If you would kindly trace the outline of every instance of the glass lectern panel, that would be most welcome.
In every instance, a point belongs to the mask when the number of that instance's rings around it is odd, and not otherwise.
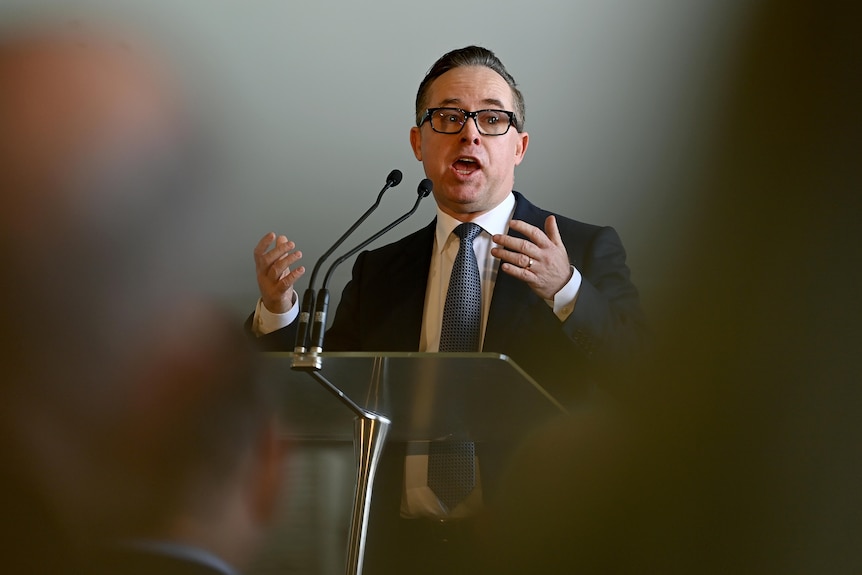
[[[477,441],[502,440],[522,435],[527,429],[565,411],[552,397],[505,355],[486,353],[323,353],[320,373],[360,407],[387,417],[392,423],[388,438],[395,441],[452,439]],[[293,353],[264,353],[270,374],[283,383],[283,414],[290,435],[298,439],[352,439],[355,415],[306,372],[290,369]]]

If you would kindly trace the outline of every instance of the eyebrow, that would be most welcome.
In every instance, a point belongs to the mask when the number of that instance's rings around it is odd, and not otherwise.
[[[481,101],[484,105],[495,106],[501,109],[505,109],[504,104],[500,100],[491,98],[486,98]],[[461,100],[457,98],[449,98],[441,101],[438,107],[446,107],[452,105],[461,105]]]

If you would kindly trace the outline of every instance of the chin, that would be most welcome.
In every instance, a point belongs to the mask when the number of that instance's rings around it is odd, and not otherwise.
[[[480,198],[473,196],[460,195],[455,197],[451,196],[447,198],[447,203],[460,212],[468,213],[469,212],[475,211],[476,207],[480,202]]]

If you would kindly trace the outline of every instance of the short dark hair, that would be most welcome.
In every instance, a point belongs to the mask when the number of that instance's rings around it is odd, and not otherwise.
[[[496,55],[491,51],[485,48],[477,46],[469,46],[459,49],[453,50],[445,54],[435,62],[426,74],[419,87],[416,98],[416,120],[417,126],[421,125],[422,120],[428,105],[428,93],[432,82],[448,71],[460,67],[481,66],[489,68],[505,79],[512,91],[515,109],[514,127],[520,132],[523,128],[525,119],[525,105],[523,96],[514,79]]]

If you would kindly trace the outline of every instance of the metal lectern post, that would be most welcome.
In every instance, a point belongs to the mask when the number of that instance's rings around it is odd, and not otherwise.
[[[390,426],[391,422],[388,418],[361,407],[319,372],[323,362],[317,353],[309,355],[301,355],[295,356],[292,368],[301,371],[305,371],[351,410],[355,414],[353,440],[357,466],[357,473],[348,543],[346,567],[346,575],[361,575],[363,569],[366,537],[367,533],[374,478]]]
[[[357,463],[357,475],[348,544],[346,575],[361,575],[363,569],[365,546],[374,478],[390,425],[390,420],[375,414],[373,417],[356,417],[354,427],[354,446]]]

